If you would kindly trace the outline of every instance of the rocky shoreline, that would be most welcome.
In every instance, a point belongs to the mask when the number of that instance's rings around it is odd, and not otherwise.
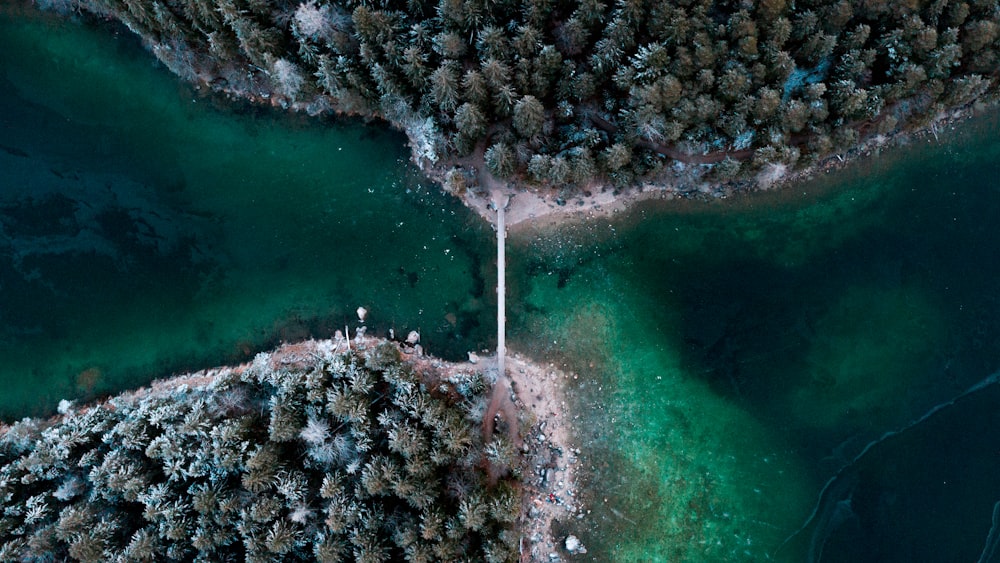
[[[586,554],[586,547],[573,536],[560,535],[554,528],[554,524],[584,519],[590,513],[580,490],[580,482],[585,477],[583,461],[588,454],[576,439],[568,415],[569,407],[562,389],[570,375],[558,369],[552,364],[543,365],[515,352],[508,354],[506,360],[512,400],[518,416],[517,426],[522,440],[520,473],[523,489],[519,529],[521,562],[553,562],[569,556]],[[495,370],[495,356],[479,356],[472,354],[473,361],[457,363],[444,361],[417,351],[408,358],[420,369],[433,370],[441,374],[458,373],[476,370]],[[361,342],[373,342],[367,338]]]

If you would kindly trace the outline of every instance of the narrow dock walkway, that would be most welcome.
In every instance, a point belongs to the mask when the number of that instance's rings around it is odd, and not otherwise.
[[[505,239],[506,235],[505,222],[505,213],[506,201],[501,202],[494,198],[493,203],[497,212],[497,261],[498,267],[497,294],[498,298],[497,305],[497,356],[498,376],[499,380],[505,380],[506,373],[505,368],[505,354],[506,350],[505,343]]]
[[[505,211],[510,198],[502,194],[492,197],[492,204],[497,213],[497,258],[498,262],[497,297],[497,348],[496,353],[497,379],[492,391],[491,399],[483,420],[483,438],[488,442],[491,438],[495,429],[496,415],[500,415],[505,423],[510,440],[519,451],[523,444],[520,431],[517,409],[513,401],[511,382],[506,371],[505,358],[506,353],[505,334],[505,271],[506,267],[505,250],[506,234]]]

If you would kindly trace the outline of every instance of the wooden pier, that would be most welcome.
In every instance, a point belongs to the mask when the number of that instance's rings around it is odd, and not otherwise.
[[[501,381],[505,379],[505,354],[506,350],[505,341],[505,239],[506,235],[505,222],[505,213],[506,201],[501,202],[494,198],[493,203],[497,213],[497,265],[498,269],[497,290],[497,355],[498,377]]]

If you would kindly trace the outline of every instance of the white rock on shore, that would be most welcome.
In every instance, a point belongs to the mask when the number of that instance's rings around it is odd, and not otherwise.
[[[587,552],[586,548],[583,545],[578,538],[574,535],[569,535],[565,540],[564,544],[567,551],[572,554],[583,554]]]

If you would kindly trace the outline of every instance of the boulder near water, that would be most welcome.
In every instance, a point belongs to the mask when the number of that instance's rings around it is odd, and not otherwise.
[[[567,551],[572,554],[576,554],[578,553],[582,554],[587,552],[581,541],[574,535],[569,535],[565,540],[564,544]]]

